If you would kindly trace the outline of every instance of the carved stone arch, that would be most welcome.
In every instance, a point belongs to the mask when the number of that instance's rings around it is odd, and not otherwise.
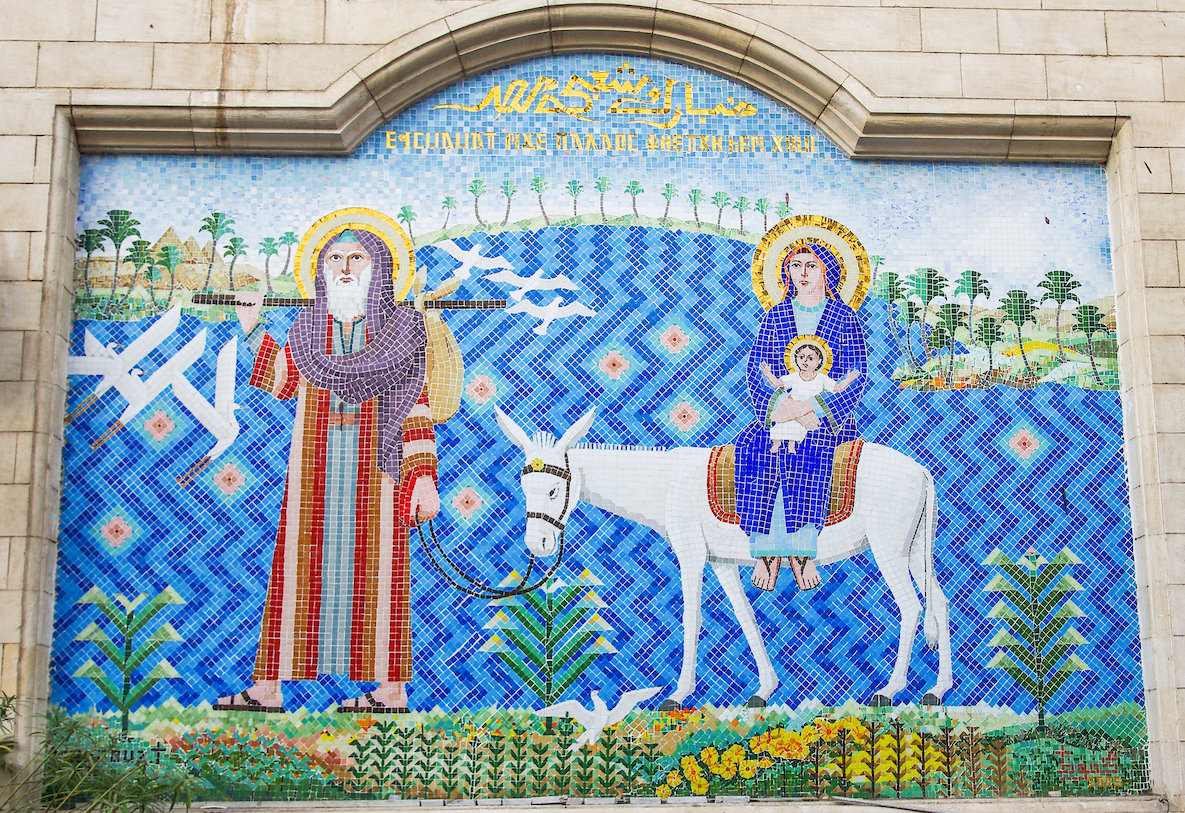
[[[547,55],[598,51],[651,56],[687,64],[745,84],[800,113],[854,158],[1107,161],[1118,117],[1094,112],[1046,114],[1038,108],[1019,114],[1014,103],[1000,100],[885,99],[875,96],[859,79],[794,37],[745,16],[694,0],[551,0],[542,8],[535,2],[513,0],[483,4],[432,22],[385,45],[319,92],[215,91],[185,93],[186,103],[177,104],[177,96],[152,95],[144,105],[103,104],[101,93],[70,109],[82,151],[126,151],[296,153],[342,154],[350,152],[377,127],[407,107],[456,82],[505,65]]]

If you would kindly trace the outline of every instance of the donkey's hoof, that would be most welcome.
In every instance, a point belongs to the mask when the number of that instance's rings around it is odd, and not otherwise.
[[[745,706],[748,708],[765,708],[767,704],[766,700],[758,695],[752,695],[746,702]]]
[[[682,711],[684,708],[681,703],[672,699],[667,699],[662,702],[658,708],[659,712],[671,712]]]
[[[922,699],[921,703],[925,706],[937,706],[942,704],[942,699],[932,692],[927,692]]]
[[[892,706],[892,701],[889,697],[879,693],[873,695],[868,704],[870,707],[879,708],[883,708]]]

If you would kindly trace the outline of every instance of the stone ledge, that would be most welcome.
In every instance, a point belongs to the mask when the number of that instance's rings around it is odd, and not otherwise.
[[[81,150],[98,152],[231,152],[287,154],[349,154],[376,125],[436,91],[475,74],[532,57],[604,49],[669,59],[698,67],[741,82],[793,108],[814,123],[852,157],[890,159],[1050,160],[1105,163],[1118,119],[1095,104],[1061,103],[1046,110],[1040,101],[1030,102],[1025,116],[1003,111],[998,99],[882,99],[824,55],[793,38],[745,16],[694,0],[550,0],[545,7],[528,0],[471,7],[426,25],[377,50],[321,92],[287,92],[279,99],[257,92],[99,91],[72,93],[70,111]]]

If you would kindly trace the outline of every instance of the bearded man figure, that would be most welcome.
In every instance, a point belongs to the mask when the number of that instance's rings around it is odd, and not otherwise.
[[[334,236],[315,259],[315,305],[299,313],[283,347],[269,335],[258,318],[263,294],[239,294],[237,312],[255,358],[250,384],[281,398],[298,400],[287,475],[252,684],[236,694],[217,699],[216,709],[283,712],[282,682],[315,679],[322,674],[343,674],[353,681],[378,683],[377,688],[338,704],[342,712],[401,713],[408,709],[406,685],[411,675],[409,527],[438,513],[435,439],[426,386],[426,329],[421,311],[396,305],[392,251],[379,235],[354,227]]]

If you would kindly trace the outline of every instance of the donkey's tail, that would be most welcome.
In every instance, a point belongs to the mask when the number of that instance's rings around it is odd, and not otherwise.
[[[924,536],[923,561],[923,581],[922,586],[924,619],[923,630],[927,644],[932,651],[938,649],[938,622],[930,601],[937,589],[936,576],[934,570],[934,551],[937,523],[937,508],[935,487],[933,475],[926,469],[926,493],[923,511],[924,515],[920,519],[918,529]]]

